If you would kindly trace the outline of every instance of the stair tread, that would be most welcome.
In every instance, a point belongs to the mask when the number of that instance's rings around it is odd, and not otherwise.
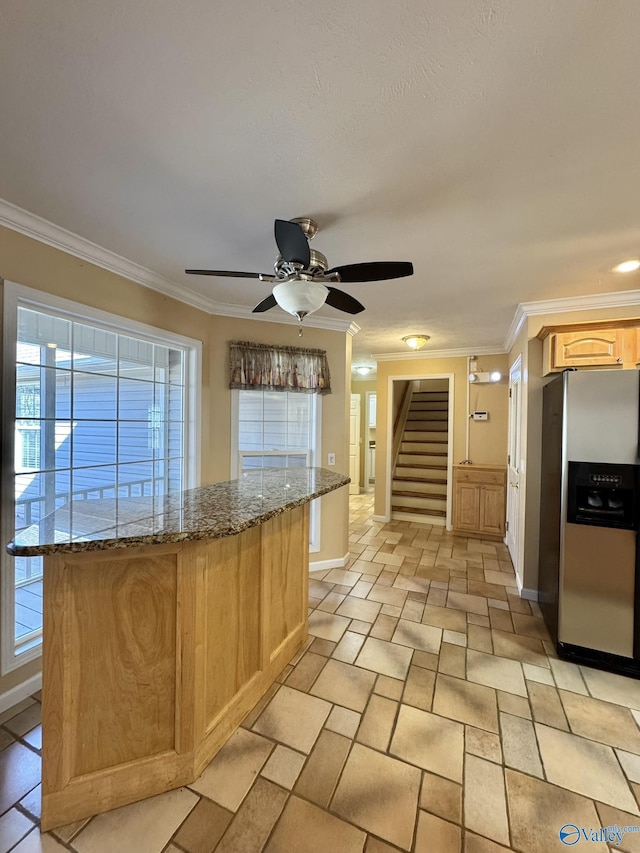
[[[433,466],[403,465],[397,464],[394,469],[394,479],[400,479],[423,482],[428,481],[443,483],[447,482],[446,466],[437,467]],[[413,469],[420,469],[420,473],[414,473]]]
[[[446,485],[447,481],[446,477],[444,478],[430,478],[426,477],[422,478],[416,477],[406,477],[394,475],[393,479],[394,481],[403,482],[428,483],[433,484]]]
[[[443,457],[448,457],[448,452],[435,451],[431,452],[427,451],[421,451],[417,450],[413,451],[402,451],[401,449],[400,453],[406,455],[428,456]]]
[[[446,510],[426,509],[418,507],[414,507],[394,506],[392,503],[392,511],[395,512],[417,514],[436,517],[446,517]]]
[[[438,443],[447,444],[447,438],[443,439],[423,439],[413,438],[407,441],[410,443],[422,443],[429,444]],[[404,439],[403,437],[403,443],[408,443]],[[426,432],[424,431],[417,431],[420,432]],[[446,435],[446,431],[444,434]]]
[[[417,456],[421,457],[426,455],[434,457],[439,461],[431,463],[407,461],[398,461],[396,464],[396,468],[415,468],[422,469],[447,470],[447,464],[441,464],[441,459],[448,454],[436,453],[426,454],[419,452],[414,453],[408,453],[398,454],[407,457]]]
[[[446,494],[433,493],[427,492],[417,492],[392,489],[392,495],[400,497],[422,498],[427,499],[434,499],[446,501]]]
[[[421,444],[443,444],[445,445],[449,442],[433,439],[435,440],[414,440],[416,439],[410,441],[402,443]],[[415,452],[421,452],[420,450]],[[406,451],[409,452],[411,451]]]

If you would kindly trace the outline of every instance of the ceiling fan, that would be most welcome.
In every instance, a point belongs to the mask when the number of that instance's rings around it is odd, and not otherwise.
[[[275,219],[275,241],[280,254],[274,264],[275,275],[249,272],[218,270],[184,270],[187,274],[250,278],[276,283],[272,293],[253,308],[252,313],[262,313],[278,305],[301,322],[305,316],[316,311],[325,304],[350,314],[356,314],[364,310],[364,306],[355,298],[331,285],[338,282],[354,283],[392,279],[412,275],[414,266],[409,262],[369,262],[339,266],[329,269],[326,257],[321,253],[310,248],[308,241],[314,237],[318,229],[317,222],[308,218],[296,218],[289,221]]]

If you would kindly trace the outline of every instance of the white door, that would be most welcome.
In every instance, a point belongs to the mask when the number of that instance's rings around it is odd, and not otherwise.
[[[349,474],[351,481],[349,488],[349,494],[359,494],[360,489],[360,412],[361,398],[359,394],[352,394],[350,408],[350,427],[349,450]]]
[[[366,397],[366,419],[364,457],[365,462],[364,483],[364,492],[372,492],[375,481],[375,460],[376,418],[376,403],[377,397],[376,392],[367,392]]]
[[[520,486],[521,440],[521,357],[519,356],[510,368],[509,381],[509,419],[508,452],[507,503],[507,523],[506,542],[516,573],[521,577],[519,551]]]

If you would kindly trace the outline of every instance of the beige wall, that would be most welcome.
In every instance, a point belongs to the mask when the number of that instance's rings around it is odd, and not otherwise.
[[[249,340],[257,342],[321,348],[327,351],[332,380],[332,394],[322,396],[322,463],[326,462],[328,451],[336,454],[336,471],[348,473],[348,397],[350,384],[351,336],[345,333],[305,328],[303,340],[299,340],[296,326],[269,322],[213,316],[5,228],[0,228],[0,277],[26,286],[182,335],[202,341],[201,438],[201,483],[205,484],[226,480],[230,477],[231,415],[231,396],[228,386],[228,341],[233,340]],[[312,560],[341,559],[348,551],[348,490],[343,488],[322,498],[321,529],[321,552],[311,555]],[[0,694],[37,672],[41,666],[37,661],[0,679]]]
[[[472,462],[478,464],[506,464],[508,419],[508,359],[505,353],[478,357],[478,372],[500,371],[502,379],[496,383],[469,384],[469,412],[480,411],[488,411],[488,422],[470,420],[470,432],[469,457]],[[462,461],[456,456],[454,461]]]
[[[360,397],[360,475],[359,484],[361,489],[365,488],[365,457],[368,450],[368,437],[370,431],[368,425],[367,393],[372,392],[376,392],[377,383],[375,379],[369,380],[360,380],[352,379],[351,384],[351,394],[358,394]],[[375,437],[375,430],[371,430],[372,436]]]
[[[402,379],[428,379],[438,375],[453,374],[454,382],[453,417],[453,462],[461,462],[465,457],[467,410],[468,363],[466,357],[452,358],[419,358],[403,360],[378,362],[377,395],[377,442],[376,463],[375,514],[382,516],[386,513],[387,477],[387,450],[392,437],[388,435],[389,377],[398,377]],[[488,422],[470,422],[470,457],[475,464],[506,464],[508,404],[507,356],[498,354],[479,357],[479,370],[499,370],[503,375],[502,381],[493,385],[477,385],[471,398],[471,409],[485,409],[490,413]]]

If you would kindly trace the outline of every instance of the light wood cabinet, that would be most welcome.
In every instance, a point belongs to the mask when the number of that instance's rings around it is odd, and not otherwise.
[[[196,779],[307,639],[309,503],[305,503],[227,538],[45,555],[44,600],[42,831],[63,825],[185,785]]]
[[[563,332],[552,334],[551,340],[553,367],[563,369],[569,367],[594,366],[610,366],[623,363],[623,349],[624,329],[594,329],[575,332]]]
[[[454,502],[453,521],[454,531],[470,535],[480,535],[487,538],[503,538],[505,531],[506,490],[506,468],[502,466],[479,466],[459,465],[454,467],[454,483],[453,498]]]
[[[640,319],[598,322],[549,327],[543,327],[537,337],[543,341],[543,374],[547,374],[569,368],[635,368],[640,362]]]

